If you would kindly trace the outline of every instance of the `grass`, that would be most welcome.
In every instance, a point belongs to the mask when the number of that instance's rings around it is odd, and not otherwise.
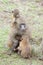
[[[7,51],[7,48],[5,47],[6,46],[6,43],[8,38],[8,33],[10,28],[9,28],[9,25],[8,24],[4,24],[4,23],[8,23],[8,22],[10,19],[8,19],[8,17],[7,17],[7,20],[4,18],[4,16],[7,16],[7,15],[10,17],[10,15],[8,15],[8,13],[5,12],[5,14],[3,13],[4,10],[6,10],[6,11],[12,11],[12,9],[13,9],[17,7],[18,9],[20,9],[21,13],[23,13],[27,17],[26,19],[28,19],[27,14],[30,17],[31,21],[28,20],[29,22],[28,21],[29,25],[31,25],[31,28],[32,28],[32,35],[35,38],[37,36],[37,37],[43,37],[42,33],[43,34],[43,19],[42,16],[38,16],[38,13],[43,12],[43,7],[37,5],[37,3],[34,2],[32,3],[32,2],[27,2],[25,3],[26,5],[24,6],[24,4],[20,2],[15,2],[15,0],[14,0],[14,2],[11,1],[10,3],[9,0],[2,0],[2,4],[0,0],[0,5],[1,7],[0,7],[0,65],[43,65],[43,61],[39,61],[39,60],[32,58],[31,59],[23,59],[23,58],[21,58],[22,57],[15,53],[12,53],[12,55],[10,56],[6,54],[3,53]],[[28,11],[28,9],[30,10]],[[3,16],[2,18],[1,16]],[[29,12],[27,13],[27,12]],[[39,0],[38,0],[39,1]],[[12,3],[11,2],[12,2]],[[38,6],[38,7],[37,6]],[[3,14],[3,15],[2,14]],[[39,24],[40,23],[40,24]]]
[[[10,56],[6,54],[3,53],[7,51],[7,48],[5,46],[6,44],[5,43],[7,40],[9,29],[8,25],[7,27],[4,27],[0,28],[0,65],[31,65],[29,64],[34,65],[42,65],[43,62],[33,58],[31,59],[25,59],[21,58],[21,56],[17,55],[19,54],[14,53]]]

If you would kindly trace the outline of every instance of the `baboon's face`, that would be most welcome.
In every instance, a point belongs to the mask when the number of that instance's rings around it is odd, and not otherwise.
[[[26,24],[21,22],[22,23],[17,23],[15,20],[14,24],[16,28],[17,27],[18,32],[22,32],[20,33],[26,32],[27,26]]]
[[[23,37],[19,34],[17,32],[15,36],[16,40],[21,41],[21,37]]]
[[[26,30],[26,24],[24,23],[20,23],[19,26],[19,30],[23,32],[24,31]]]

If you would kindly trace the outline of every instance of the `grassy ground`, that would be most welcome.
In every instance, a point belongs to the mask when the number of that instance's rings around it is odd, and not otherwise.
[[[42,2],[38,2],[40,3],[33,1],[35,0],[31,1],[27,1],[29,2],[25,1],[25,2],[22,0],[22,2],[18,1],[20,0],[15,1],[17,0],[0,0],[0,65],[43,65],[43,61],[40,61],[33,58],[29,60],[30,59],[24,59],[20,57],[20,56],[15,53],[10,56],[9,56],[6,54],[3,53],[7,50],[5,47],[8,35],[8,34],[10,27],[11,15],[12,14],[7,12],[6,14],[5,9],[7,11],[11,11],[15,8],[21,9],[20,10],[23,15],[25,15],[26,18],[29,24],[30,27],[31,25],[30,29],[31,28],[32,37],[35,37],[33,38],[37,37],[40,38],[38,37],[43,37],[43,9]],[[36,0],[38,1],[40,0]],[[25,5],[25,6],[24,7],[24,5]]]

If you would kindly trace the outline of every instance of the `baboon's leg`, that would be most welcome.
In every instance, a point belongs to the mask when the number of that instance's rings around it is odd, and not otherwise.
[[[17,52],[18,51],[17,46],[18,48],[19,44],[18,40],[14,40],[12,44],[12,45],[9,50],[10,50],[8,54],[9,55],[13,54],[11,53],[13,52]]]
[[[19,41],[17,40],[15,40],[13,45],[11,49],[11,51],[17,51],[17,47],[19,46]]]
[[[10,39],[8,42],[8,46],[9,48],[7,52],[8,55],[11,55],[12,52],[11,49],[13,45],[13,43]]]
[[[26,52],[22,50],[21,55],[23,58],[28,58],[26,53],[24,53]]]

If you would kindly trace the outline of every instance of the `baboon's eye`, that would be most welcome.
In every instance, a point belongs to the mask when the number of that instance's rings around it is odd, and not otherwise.
[[[20,26],[21,31],[22,30],[26,30],[26,24],[25,23],[21,23]]]

